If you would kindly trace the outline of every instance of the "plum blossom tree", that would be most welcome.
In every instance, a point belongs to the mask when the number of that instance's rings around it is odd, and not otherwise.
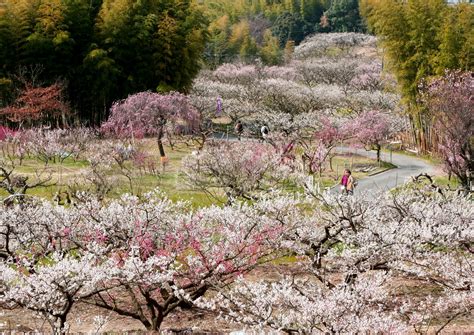
[[[382,74],[382,63],[377,60],[369,62],[368,61],[359,63],[355,71],[355,75],[350,80],[350,86],[354,88],[362,90],[371,91],[383,90],[385,82],[384,78]]]
[[[10,130],[5,132],[5,136],[0,142],[1,153],[3,158],[12,161],[16,160],[18,163],[18,165],[22,165],[23,161],[29,154],[28,146],[29,140],[27,132],[23,131],[14,131]]]
[[[288,334],[297,333],[323,334],[328,333],[374,332],[401,333],[408,331],[408,327],[396,319],[395,315],[382,312],[388,294],[384,287],[385,278],[380,273],[359,279],[351,286],[341,283],[330,289],[313,282],[307,276],[287,277],[272,283],[262,280],[255,282],[246,281],[241,278],[230,290],[218,293],[212,301],[202,303],[202,307],[220,311],[227,320],[248,325],[252,330],[266,333],[270,329],[278,330]]]
[[[15,131],[9,128],[4,126],[0,126],[0,141],[4,141],[7,137],[10,137],[14,135],[15,133]]]
[[[253,84],[258,77],[261,76],[261,69],[257,66],[253,65],[241,64],[232,64],[228,63],[220,66],[212,73],[212,77],[221,82],[224,82],[232,84],[238,84],[249,85]]]
[[[318,143],[305,146],[304,152],[302,156],[303,164],[303,170],[305,170],[307,165],[309,174],[318,173],[321,178],[324,166],[324,164],[330,155],[330,151],[323,143],[319,142]]]
[[[6,204],[10,204],[16,201],[21,202],[25,201],[25,195],[28,190],[39,187],[46,187],[52,185],[52,171],[45,166],[41,166],[34,169],[34,175],[19,172],[18,168],[22,163],[26,155],[26,142],[23,134],[16,133],[14,137],[9,136],[6,141],[0,143],[3,155],[0,158],[0,189],[6,192],[8,196],[0,200]]]
[[[178,307],[188,307],[211,288],[227,286],[240,274],[245,274],[262,262],[279,256],[279,250],[274,246],[285,231],[294,226],[296,218],[302,215],[303,209],[296,206],[298,200],[291,197],[280,196],[266,198],[252,204],[239,204],[223,207],[214,206],[193,211],[185,203],[173,203],[155,192],[140,198],[128,195],[106,204],[87,196],[71,207],[58,206],[45,201],[22,206],[2,207],[0,214],[0,251],[2,274],[0,278],[0,300],[5,303],[20,304],[26,308],[46,314],[52,321],[55,330],[64,331],[68,310],[78,299],[138,320],[149,330],[158,330],[164,318]],[[25,256],[23,250],[32,250]]]
[[[408,191],[400,193],[396,198],[384,197],[374,200],[355,199],[316,194],[318,205],[311,207],[315,210],[305,218],[300,218],[295,229],[283,238],[280,247],[300,255],[298,269],[292,276],[274,280],[257,281],[241,279],[234,286],[225,288],[212,298],[200,299],[201,306],[220,311],[224,317],[247,325],[253,329],[261,330],[276,329],[289,333],[302,332],[314,333],[359,331],[368,326],[371,331],[392,332],[406,332],[410,329],[440,331],[458,317],[471,315],[473,309],[472,268],[473,256],[468,241],[472,239],[473,230],[469,226],[474,217],[474,212],[468,198],[452,194],[434,194],[429,190],[418,192]],[[434,290],[436,294],[421,297],[405,289],[399,289],[401,279]]]
[[[350,122],[348,124],[354,138],[365,146],[366,150],[376,150],[377,154],[377,161],[380,162],[380,154],[383,141],[387,139],[391,134],[392,128],[387,114],[377,111],[369,111],[358,115]]]
[[[322,57],[301,61],[294,61],[293,65],[300,74],[305,84],[309,86],[314,86],[318,84],[322,84],[333,85],[333,84],[342,86],[345,93],[349,88],[352,80],[356,75],[356,71],[361,62],[361,59],[353,59],[349,60],[344,58],[336,58]]]
[[[139,193],[140,189],[136,187],[136,179],[147,175],[151,175],[155,176],[159,174],[155,158],[145,150],[142,142],[138,141],[131,141],[128,139],[102,139],[99,141],[92,141],[87,144],[87,148],[83,154],[84,159],[89,163],[75,178],[68,181],[68,188],[72,191],[70,195],[74,196],[77,190],[87,191],[94,194],[102,199],[117,186],[121,184],[125,181],[128,185],[128,192],[133,193]]]
[[[44,257],[40,264],[34,265],[29,260],[24,258],[10,264],[4,262],[0,263],[0,302],[12,307],[24,307],[44,317],[50,324],[54,334],[64,334],[67,330],[67,317],[73,305],[81,298],[87,296],[96,291],[96,287],[107,275],[106,269],[94,265],[94,255],[83,255],[79,258],[59,253],[55,253]]]
[[[472,143],[472,139],[474,135],[474,103],[473,99],[474,73],[472,72],[451,71],[446,73],[444,77],[436,79],[424,87],[424,94],[422,98],[430,110],[434,118],[434,128],[439,136],[439,150],[445,162],[445,168],[450,175],[453,174],[458,177],[463,187],[468,189],[472,184],[474,173],[474,147]]]
[[[193,92],[213,110],[217,98],[221,99],[223,114],[235,122],[242,121],[254,136],[262,125],[270,126],[272,131],[289,133],[296,132],[304,133],[315,129],[313,119],[305,116],[322,114],[326,116],[333,116],[341,111],[352,112],[359,114],[371,110],[378,110],[386,112],[396,110],[399,96],[386,89],[387,84],[386,75],[382,73],[382,67],[379,59],[372,55],[354,57],[350,54],[343,52],[334,55],[322,55],[318,53],[303,55],[285,66],[282,72],[277,72],[274,67],[267,67],[259,65],[224,64],[212,72],[208,71],[202,73],[194,82]],[[374,39],[365,35],[341,34],[337,36],[318,36],[303,42],[298,49],[313,48],[313,40],[322,45],[323,53],[331,46],[335,48],[352,48],[367,45],[373,46]],[[257,123],[259,127],[252,127]]]
[[[136,266],[135,275],[131,277],[129,273],[121,275],[121,269],[111,281],[121,283],[121,290],[108,290],[104,296],[96,296],[88,302],[138,319],[150,330],[159,329],[162,320],[179,306],[186,307],[212,287],[227,286],[239,274],[246,273],[257,265],[263,258],[272,259],[275,249],[271,246],[282,232],[292,226],[292,219],[288,214],[294,211],[288,205],[287,201],[273,202],[264,201],[251,206],[239,205],[224,208],[212,207],[200,210],[194,213],[182,214],[174,210],[169,217],[173,221],[163,222],[157,225],[152,221],[161,221],[163,217],[146,213],[153,218],[147,222],[129,222],[135,226],[139,225],[139,230],[134,232],[133,244],[139,246],[141,263],[153,257],[164,257],[168,260],[161,271],[154,269],[147,271],[145,266]],[[122,304],[123,290],[139,304]],[[167,271],[172,271],[172,277],[152,278]],[[277,223],[277,217],[281,217],[282,223]]]
[[[69,157],[76,159],[80,158],[80,155],[85,152],[89,142],[93,141],[96,137],[91,129],[82,127],[71,129],[55,129],[51,130],[42,128],[34,128],[23,131],[22,135],[24,140],[23,140],[29,153],[46,164],[58,161],[62,163]]]
[[[273,187],[281,183],[290,172],[290,168],[282,163],[282,154],[269,144],[242,142],[219,142],[215,141],[201,151],[186,157],[183,163],[183,172],[191,185],[204,191],[215,199],[219,199],[223,191],[227,198],[228,203],[240,198],[249,200],[258,198],[258,194],[267,192]]]
[[[148,135],[155,135],[157,139],[160,155],[163,159],[166,157],[162,141],[165,134],[182,133],[192,133],[199,123],[199,115],[186,96],[176,92],[170,93],[165,95],[149,92],[142,92],[130,96],[126,99],[121,101],[115,102],[111,108],[111,114],[109,118],[102,126],[102,130],[108,133],[112,133],[120,137],[140,137]]]
[[[192,136],[192,140],[197,143],[199,149],[202,149],[208,139],[213,133],[215,131],[214,122],[213,120],[223,115],[222,112],[222,101],[219,96],[216,98],[210,97],[203,93],[202,91],[195,89],[189,96],[191,103],[195,108],[199,116],[200,121],[197,127],[194,132],[196,136]]]
[[[46,201],[0,207],[0,298],[3,303],[18,304],[48,316],[57,332],[64,330],[71,305],[81,300],[138,320],[148,329],[158,329],[164,319],[178,307],[198,306],[219,310],[228,318],[261,330],[270,328],[292,332],[347,332],[370,328],[380,331],[406,332],[411,327],[423,330],[429,323],[437,332],[458,317],[471,313],[473,308],[472,249],[474,210],[469,199],[461,195],[429,190],[408,190],[374,200],[314,193],[308,186],[308,199],[272,194],[252,203],[242,203],[191,210],[183,203],[173,203],[155,192],[142,198],[128,196],[106,203],[87,197],[71,207],[57,206]],[[296,256],[298,271],[272,282],[241,279],[234,285],[229,285],[240,275],[244,275],[261,263],[286,254]],[[406,279],[435,293],[430,297],[411,294],[409,289],[397,289]],[[219,293],[203,299],[204,294],[212,289]]]
[[[18,163],[14,160],[10,160],[0,159],[0,189],[5,190],[8,196],[0,200],[8,205],[15,201],[23,202],[25,200],[25,196],[28,190],[40,187],[45,187],[53,185],[52,178],[52,173],[49,169],[43,168],[35,169],[34,176],[22,174],[17,171]]]
[[[321,34],[315,34],[296,47],[293,55],[295,59],[304,59],[327,54],[328,49],[333,48],[337,48],[343,51],[346,51],[353,47],[376,46],[377,41],[376,37],[370,35],[358,33],[325,33]]]
[[[309,167],[311,172],[318,172],[321,174],[324,163],[329,160],[330,169],[332,170],[332,159],[334,155],[333,151],[335,147],[347,139],[351,137],[351,130],[349,124],[350,121],[341,117],[336,119],[323,116],[318,119],[320,126],[318,130],[314,133],[314,137],[318,143],[315,146],[310,144],[309,146],[303,144],[303,148],[305,148],[304,158],[308,160]]]
[[[95,135],[91,129],[79,127],[74,129],[59,129],[47,130],[43,128],[32,128],[27,130],[17,131],[7,136],[0,144],[2,154],[0,160],[0,188],[4,189],[10,196],[3,200],[9,202],[16,200],[23,201],[25,194],[31,188],[51,186],[58,180],[53,178],[54,169],[48,164],[51,162],[63,164],[66,159],[80,159],[85,151],[90,142],[95,139]],[[26,156],[40,161],[44,164],[35,166],[33,173],[19,173],[18,168],[22,165]],[[58,173],[58,179],[62,177],[62,169],[60,166]]]

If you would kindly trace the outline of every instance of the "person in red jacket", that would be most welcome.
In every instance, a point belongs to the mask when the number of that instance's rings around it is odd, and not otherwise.
[[[352,195],[353,195],[355,184],[355,180],[351,174],[351,172],[349,169],[345,169],[343,175],[341,179],[341,190],[343,194]]]

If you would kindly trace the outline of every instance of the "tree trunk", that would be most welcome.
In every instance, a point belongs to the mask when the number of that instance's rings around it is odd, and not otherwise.
[[[60,316],[56,316],[56,318],[54,321],[50,321],[50,324],[52,328],[53,332],[54,335],[62,335],[66,333],[65,325],[66,323],[66,315],[62,315]]]
[[[158,130],[157,139],[158,148],[159,148],[160,157],[166,157],[164,149],[162,140],[164,135],[163,127],[161,125]]]
[[[159,330],[164,319],[163,313],[161,312],[160,311],[156,317],[152,319],[152,322],[150,326],[146,329],[152,331],[157,331]]]
[[[201,132],[201,143],[199,143],[198,150],[201,151],[204,147],[207,137],[207,135],[203,132]]]
[[[380,144],[378,144],[376,145],[377,157],[377,162],[380,163],[381,161],[380,152],[381,154],[381,148]]]

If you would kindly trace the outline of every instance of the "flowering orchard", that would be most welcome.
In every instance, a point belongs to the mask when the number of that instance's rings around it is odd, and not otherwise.
[[[108,120],[98,129],[0,129],[0,309],[25,309],[46,320],[55,335],[75,331],[74,314],[79,306],[90,306],[92,310],[131,319],[148,331],[160,330],[181,311],[204,312],[227,321],[233,328],[258,333],[438,333],[460,322],[472,326],[474,306],[474,209],[472,195],[421,183],[417,178],[410,184],[375,197],[337,195],[322,191],[314,179],[331,169],[338,145],[360,145],[379,154],[384,144],[405,126],[404,118],[398,115],[398,96],[394,94],[392,78],[383,71],[372,37],[360,34],[319,34],[299,45],[285,67],[237,64],[225,64],[212,71],[202,71],[189,94],[140,92],[114,103]],[[427,84],[423,102],[436,117],[443,157],[449,171],[467,185],[472,179],[472,74],[454,72]],[[185,202],[174,197],[182,186],[186,192],[200,192],[211,204]],[[54,197],[32,197],[31,190],[58,188]],[[173,173],[157,167],[157,154],[165,162],[170,155]],[[148,193],[140,191],[140,183],[164,186]],[[235,126],[235,135],[223,140],[223,129]],[[147,135],[155,138],[159,145],[148,145]],[[60,109],[50,117],[60,118]],[[170,185],[174,193],[164,193]]]
[[[60,129],[49,130],[42,128],[32,128],[27,130],[6,132],[5,140],[0,141],[0,189],[10,196],[3,201],[22,199],[33,190],[37,191],[41,188],[47,192],[55,190],[54,200],[62,203],[65,199],[70,202],[76,191],[85,191],[94,193],[103,198],[113,192],[117,193],[120,188],[133,193],[139,193],[141,179],[152,177],[157,180],[161,172],[156,159],[144,142],[127,139],[101,139],[97,130],[86,128]]]
[[[243,125],[244,135],[260,137],[260,128],[265,125],[275,137],[279,137],[283,145],[293,145],[304,153],[297,157],[308,172],[320,174],[328,165],[332,170],[331,159],[334,147],[349,139],[365,147],[369,150],[375,149],[380,152],[382,145],[402,128],[393,126],[403,124],[399,115],[399,97],[394,93],[394,82],[388,73],[383,72],[382,65],[376,50],[374,38],[363,34],[320,34],[309,38],[296,48],[293,59],[282,67],[271,67],[259,65],[237,64],[225,64],[212,71],[203,71],[195,81],[190,96],[192,101],[196,102],[197,109],[205,110],[208,118],[226,117],[233,123],[240,121]],[[339,128],[333,131],[328,131],[328,125]],[[215,107],[219,100],[219,108]]]
[[[458,317],[469,316],[473,309],[472,248],[474,211],[469,199],[451,194],[437,194],[424,190],[402,192],[374,201],[317,194],[309,188],[307,197],[271,192],[250,204],[236,202],[230,205],[192,210],[184,203],[174,203],[155,192],[141,198],[125,195],[118,200],[103,202],[85,195],[72,206],[66,207],[42,201],[3,206],[0,216],[1,301],[4,306],[20,306],[45,316],[57,334],[66,331],[69,311],[76,302],[92,304],[138,320],[149,330],[159,329],[163,320],[177,308],[199,307],[218,311],[222,317],[252,328],[263,330],[272,328],[288,332],[350,332],[370,329],[383,332],[404,332],[410,329],[440,329]],[[294,274],[277,280],[253,279],[245,275],[254,268],[285,255],[296,258]],[[411,284],[434,293],[422,296],[409,290]]]
[[[45,202],[32,202],[27,204],[3,207],[1,214],[1,262],[2,303],[12,307],[18,305],[44,315],[58,334],[64,331],[68,314],[73,304],[82,301],[140,320],[147,329],[158,330],[163,319],[177,307],[189,304],[212,288],[225,287],[236,276],[245,274],[263,260],[271,260],[279,254],[276,244],[283,233],[294,225],[300,211],[295,200],[288,198],[277,200],[263,199],[251,205],[238,204],[234,206],[204,208],[193,212],[183,203],[173,203],[157,194],[149,194],[141,199],[129,195],[105,204],[87,196],[69,208]]]
[[[381,62],[378,57],[374,38],[360,34],[322,34],[310,38],[295,49],[294,58],[283,67],[241,64],[225,64],[212,71],[203,71],[194,82],[192,90],[188,96],[177,93],[161,94],[149,92],[138,93],[114,104],[108,121],[103,124],[101,129],[106,133],[131,140],[148,135],[156,136],[162,162],[167,162],[163,144],[165,136],[172,149],[177,139],[187,142],[197,142],[199,151],[205,150],[205,145],[215,132],[239,124],[242,128],[235,136],[260,137],[262,126],[270,130],[270,136],[265,136],[266,141],[275,147],[292,147],[293,166],[302,166],[304,171],[322,174],[328,163],[331,171],[334,147],[349,139],[364,145],[368,150],[376,149],[379,154],[383,144],[399,130],[393,124],[403,124],[397,115],[399,98],[393,91],[394,85],[389,75],[383,72]],[[199,166],[191,168],[189,163],[198,161],[190,157],[185,170],[196,169],[201,171]],[[370,50],[366,55],[357,51],[362,48]],[[203,183],[196,178],[191,177],[198,185]],[[327,131],[329,125],[337,130]],[[332,53],[331,48],[339,51]]]
[[[199,300],[200,305],[220,311],[223,318],[246,324],[250,327],[262,331],[269,328],[286,332],[321,333],[333,332],[337,333],[368,331],[394,333],[403,333],[415,330],[422,332],[442,329],[455,318],[461,316],[472,316],[473,305],[472,272],[473,259],[471,245],[474,231],[472,225],[474,212],[471,200],[453,195],[429,195],[424,191],[389,196],[376,201],[343,199],[327,196],[317,196],[312,215],[301,217],[296,227],[283,238],[281,248],[292,251],[299,261],[300,270],[291,275],[281,275],[279,280],[248,280],[242,277],[231,287],[219,291],[216,296]],[[429,289],[436,293],[417,297],[407,289],[411,284],[422,290]],[[409,285],[403,289],[402,279]]]

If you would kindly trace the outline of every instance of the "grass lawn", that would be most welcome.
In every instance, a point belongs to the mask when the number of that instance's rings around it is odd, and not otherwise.
[[[427,154],[419,154],[405,150],[393,149],[392,152],[398,154],[407,155],[405,156],[410,156],[422,159],[434,165],[439,165],[443,163],[442,159],[436,156]],[[390,153],[390,150],[387,148],[383,148],[381,152]]]
[[[453,177],[449,179],[448,176],[434,176],[433,179],[435,184],[441,187],[447,187],[452,189],[456,189],[460,187],[461,185],[459,182],[459,180],[457,178]]]

